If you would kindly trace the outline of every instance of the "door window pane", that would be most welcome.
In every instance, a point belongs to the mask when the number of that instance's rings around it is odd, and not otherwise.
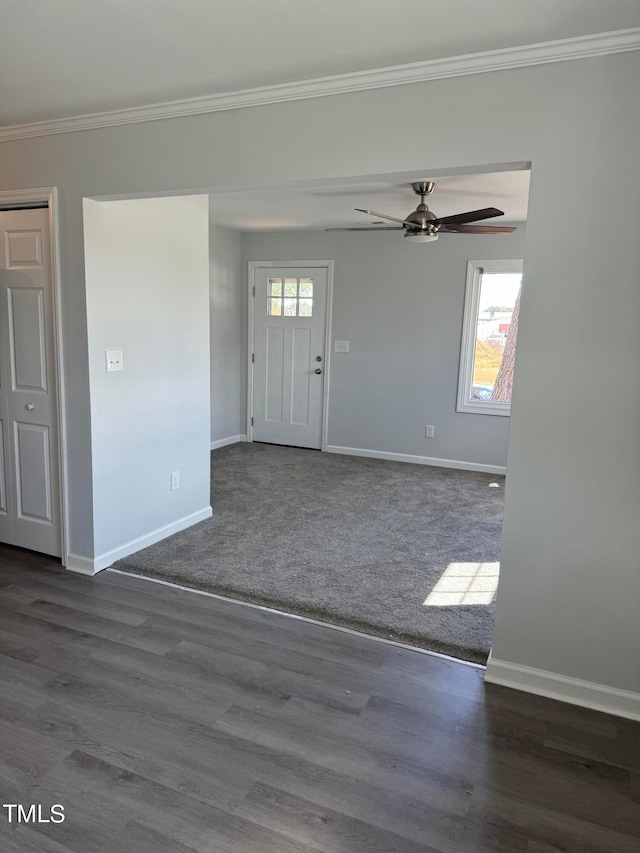
[[[313,312],[313,280],[309,278],[270,278],[268,282],[267,297],[267,312],[268,316],[287,317],[311,317]]]
[[[309,297],[309,298],[313,296],[313,283],[312,279],[300,279],[299,286],[299,291],[300,297]]]

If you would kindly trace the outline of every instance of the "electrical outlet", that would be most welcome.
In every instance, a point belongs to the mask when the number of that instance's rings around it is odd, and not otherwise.
[[[176,490],[180,488],[180,471],[176,471],[171,473],[171,491]]]
[[[426,425],[425,430],[425,437],[428,438],[434,438],[435,434],[435,427],[432,425]]]

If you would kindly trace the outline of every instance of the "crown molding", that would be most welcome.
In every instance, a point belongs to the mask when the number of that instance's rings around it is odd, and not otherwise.
[[[181,100],[18,125],[0,127],[0,142],[42,136],[202,114],[318,97],[342,94],[456,77],[640,50],[640,27],[627,29],[534,44],[341,74]]]

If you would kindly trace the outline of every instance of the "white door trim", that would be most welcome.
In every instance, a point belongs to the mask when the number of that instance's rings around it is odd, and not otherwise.
[[[325,334],[325,358],[322,408],[323,412],[322,417],[321,451],[326,451],[327,445],[330,372],[330,365],[332,317],[332,309],[334,266],[334,260],[289,260],[280,261],[248,261],[248,339],[247,362],[247,422],[246,433],[248,442],[253,442],[253,429],[252,425],[253,409],[253,372],[252,354],[254,350],[255,306],[254,294],[256,272],[262,268],[323,268],[327,270],[327,288]]]
[[[68,515],[67,511],[68,501],[67,449],[65,407],[65,393],[63,363],[61,282],[59,252],[59,229],[57,187],[40,187],[20,190],[0,191],[0,208],[41,203],[48,204],[51,253],[51,270],[53,305],[54,380],[56,388],[58,432],[58,448],[60,479],[60,490],[61,560],[63,567],[68,564],[69,550]]]

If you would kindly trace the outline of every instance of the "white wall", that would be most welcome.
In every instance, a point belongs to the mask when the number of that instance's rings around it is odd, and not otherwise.
[[[211,379],[211,443],[220,442],[246,433],[246,346],[247,328],[245,286],[246,277],[243,273],[241,258],[241,234],[212,224],[209,233],[210,241]]]
[[[455,412],[467,260],[524,256],[525,230],[523,223],[515,234],[498,236],[444,235],[434,244],[418,244],[405,241],[402,234],[383,232],[377,234],[309,232],[251,233],[242,235],[244,269],[249,260],[298,260],[318,258],[335,260],[332,338],[350,341],[350,353],[331,353],[328,445],[502,467],[506,465],[509,418]],[[425,424],[435,425],[435,439],[425,439]]]
[[[209,508],[209,331],[208,308],[208,201],[206,196],[103,202],[85,200],[85,256],[91,402],[91,424],[95,559],[103,564],[106,554]],[[123,350],[124,372],[107,373],[104,367],[106,349]],[[171,491],[171,472],[180,471],[180,489]]]
[[[307,100],[9,142],[0,145],[0,188],[57,185],[60,189],[62,296],[69,435],[71,548],[92,550],[91,432],[82,230],[82,196],[211,189],[411,171],[418,176],[437,177],[460,167],[529,161],[533,162],[525,255],[527,285],[522,305],[515,397],[511,415],[509,475],[494,655],[502,660],[640,693],[640,621],[637,614],[640,597],[640,455],[637,436],[640,419],[639,349],[640,185],[636,145],[640,136],[639,51]],[[525,393],[534,386],[545,394]]]

